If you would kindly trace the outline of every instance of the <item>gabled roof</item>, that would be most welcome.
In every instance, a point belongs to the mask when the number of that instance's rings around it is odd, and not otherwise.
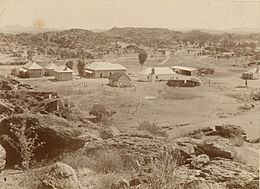
[[[64,65],[58,67],[53,71],[61,73],[67,72],[68,73],[72,73],[73,71],[71,69]]]
[[[22,67],[29,70],[39,69],[41,69],[43,68],[36,63],[34,62],[29,62],[27,63]]]
[[[176,69],[188,71],[196,71],[197,69],[197,68],[182,66],[172,66],[172,69]]]
[[[149,67],[144,70],[140,72],[140,74],[144,74],[147,75],[152,73],[152,69],[154,69],[155,73],[153,74],[162,75],[167,75],[176,74],[173,70],[168,67],[155,67],[151,68],[153,67]]]
[[[87,65],[86,65],[85,69],[97,71],[100,70],[104,71],[105,70],[125,70],[127,69],[123,66],[119,64],[114,64],[110,62],[93,62],[91,63]]]
[[[58,66],[53,63],[48,64],[45,68],[46,69],[50,69],[55,70],[57,67]]]
[[[124,75],[130,80],[132,80],[124,73],[117,72],[113,74],[109,77],[109,79],[114,81],[118,81],[120,77]]]

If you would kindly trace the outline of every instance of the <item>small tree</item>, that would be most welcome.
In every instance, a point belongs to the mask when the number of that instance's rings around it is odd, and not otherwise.
[[[139,51],[138,57],[139,59],[139,63],[141,66],[141,71],[142,69],[144,64],[147,59],[147,55],[148,56],[146,52],[142,49]]]
[[[85,67],[85,62],[83,60],[79,60],[77,66],[78,72],[80,76],[83,76]]]
[[[73,66],[74,64],[72,60],[70,60],[66,62],[66,66],[71,69],[73,69]]]
[[[95,116],[97,121],[100,122],[108,121],[107,120],[108,118],[112,116],[115,112],[114,112],[107,110],[107,109],[104,105],[100,104],[94,104],[89,113],[89,115],[91,115]]]

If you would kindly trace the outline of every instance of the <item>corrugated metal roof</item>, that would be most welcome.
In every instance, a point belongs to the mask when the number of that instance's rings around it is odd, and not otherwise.
[[[36,63],[34,62],[29,62],[27,63],[23,66],[23,68],[31,70],[36,69],[41,69],[43,68]]]
[[[58,67],[53,71],[61,73],[62,72],[68,72],[72,73],[73,71],[71,69],[64,65]]]
[[[119,64],[114,64],[110,62],[93,62],[91,63],[87,65],[86,65],[85,69],[96,71],[100,70],[104,71],[105,70],[125,70],[127,69],[123,66]]]
[[[57,67],[58,66],[53,63],[48,64],[45,68],[46,69],[51,69],[55,70]]]
[[[188,71],[196,71],[197,69],[197,68],[182,66],[173,66],[170,68],[175,69],[176,69]]]
[[[155,67],[151,68],[153,67],[149,67],[144,70],[139,73],[142,74],[147,75],[152,73],[152,69],[154,69],[155,73],[155,74],[160,75],[165,75],[176,74],[173,70],[168,67]]]

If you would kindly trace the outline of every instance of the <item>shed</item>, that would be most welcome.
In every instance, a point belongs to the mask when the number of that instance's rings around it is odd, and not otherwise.
[[[149,67],[139,73],[139,81],[164,81],[168,80],[174,76],[177,75],[173,70],[167,67]]]
[[[42,77],[42,71],[43,73],[42,67],[37,64],[38,63],[33,62],[29,62],[22,67],[22,68],[26,70],[26,71],[23,70],[25,74],[24,76],[27,78],[37,78]]]
[[[126,68],[123,66],[119,64],[115,64],[110,62],[93,62],[87,65],[86,64],[84,76],[88,78],[108,78],[112,76],[112,74],[117,73],[124,73],[126,72]]]
[[[178,74],[183,75],[189,76],[193,76],[198,74],[198,70],[197,68],[182,66],[174,66],[173,65],[172,70]]]
[[[61,99],[59,98],[50,98],[52,99],[48,99],[44,101],[46,111],[51,112],[55,111],[59,111],[59,109],[61,105]]]
[[[57,67],[54,63],[52,63],[48,64],[45,68],[45,75],[48,76],[55,76],[55,74],[54,70],[58,68]]]
[[[55,79],[59,81],[65,81],[72,80],[72,77],[73,71],[69,68],[67,66],[63,65],[64,66],[61,66],[57,68],[54,70],[55,74]]]
[[[124,73],[117,72],[117,73],[112,74],[110,78],[109,76],[109,85],[115,87],[131,87],[131,79]]]

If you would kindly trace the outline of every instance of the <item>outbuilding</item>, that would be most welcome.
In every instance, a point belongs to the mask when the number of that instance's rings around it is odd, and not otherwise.
[[[166,81],[175,76],[176,75],[177,75],[173,70],[167,67],[149,67],[139,73],[139,81]]]
[[[190,76],[194,76],[198,74],[198,70],[197,68],[182,66],[173,66],[172,69],[175,73],[182,75]]]
[[[72,77],[73,71],[69,68],[67,66],[63,65],[64,66],[61,66],[57,68],[54,70],[55,74],[55,79],[59,81],[65,81],[72,80]]]
[[[112,74],[110,78],[109,76],[109,85],[113,87],[131,87],[131,79],[124,73],[117,72],[117,73]]]
[[[93,62],[87,65],[86,66],[84,72],[84,76],[88,78],[107,78],[111,77],[114,73],[124,73],[126,72],[126,68],[123,66],[119,64],[115,64],[110,62]]]
[[[55,74],[54,70],[58,68],[57,67],[54,63],[52,63],[48,64],[45,68],[45,75],[48,76],[55,76]]]
[[[22,67],[19,71],[19,73],[20,77],[29,78],[38,78],[42,77],[43,70],[42,67],[37,64],[38,63],[33,62],[29,62],[23,66]],[[20,74],[21,72],[21,76]]]

